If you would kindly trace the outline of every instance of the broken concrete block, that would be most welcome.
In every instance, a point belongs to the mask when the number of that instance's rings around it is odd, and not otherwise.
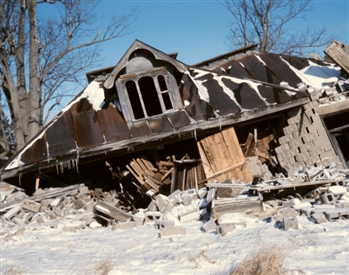
[[[48,208],[50,205],[54,200],[55,199],[43,199],[45,200],[41,200],[41,206],[43,207]]]
[[[138,209],[138,212],[134,214],[133,215],[133,219],[136,223],[138,227],[139,226],[143,225],[145,217],[144,210],[145,209]]]
[[[295,209],[291,208],[283,208],[279,210],[278,210],[274,216],[274,219],[278,222],[283,222],[284,218],[287,217],[298,216],[298,212]]]
[[[210,202],[215,198],[216,190],[215,188],[210,188],[207,194],[206,199],[208,203]]]
[[[295,199],[291,199],[283,202],[282,205],[283,208],[288,208],[301,203],[299,199],[297,198]]]
[[[199,189],[197,193],[197,196],[201,199],[202,199],[207,195],[207,191],[208,192],[206,187]]]
[[[189,190],[185,190],[181,192],[181,196],[183,200],[183,197],[187,196],[191,196],[193,200],[194,199],[197,198],[196,190],[194,189],[187,189]]]
[[[41,204],[27,199],[23,201],[21,205],[23,209],[29,210],[30,211],[36,213],[40,210]]]
[[[47,191],[40,189],[42,188],[38,188],[33,194],[35,196],[40,195],[45,193]]]
[[[12,193],[8,195],[7,195],[6,199],[6,203],[9,203],[15,201],[19,201],[24,199],[28,197],[24,192],[18,192],[20,191]]]
[[[332,206],[335,206],[335,208],[348,208],[349,210],[349,201],[343,200],[338,200],[336,204]]]
[[[3,215],[3,216],[6,220],[10,220],[12,218],[22,210],[22,207],[18,205],[12,208]]]
[[[111,204],[114,198],[109,192],[106,192],[104,199],[104,201],[110,204]]]
[[[76,199],[74,202],[74,208],[77,210],[81,209],[85,204],[85,203],[84,201],[80,199]]]
[[[306,207],[311,207],[312,205],[311,203],[307,202],[302,202],[293,206],[294,209],[299,210]]]
[[[156,202],[155,200],[156,205],[160,212],[164,212],[165,210],[168,206],[169,205],[171,205],[171,203],[169,199],[165,196],[161,194],[158,194],[156,198]]]
[[[130,230],[136,228],[137,228],[137,223],[134,221],[130,221],[132,222],[121,222],[116,224],[116,228],[119,229],[126,230]]]
[[[326,222],[328,221],[323,213],[319,212],[316,212],[312,214],[312,216],[314,220],[317,224],[322,224],[320,223]]]
[[[157,211],[158,210],[156,204],[154,200],[152,200],[148,206],[147,209],[150,211]]]
[[[156,221],[161,217],[162,213],[158,211],[147,211],[149,212],[144,212],[145,215],[144,224],[150,225],[148,224],[155,224]]]
[[[79,194],[83,194],[82,195],[86,194],[90,194],[89,188],[82,184],[81,184],[79,188]]]
[[[92,200],[91,200],[85,204],[85,205],[81,208],[87,212],[92,212],[94,208],[95,204],[96,203]]]
[[[295,230],[299,229],[298,222],[298,220],[296,216],[292,216],[294,217],[284,217],[283,221],[284,229],[284,230],[288,231],[287,230],[291,229]]]
[[[96,221],[95,220],[93,221],[89,224],[89,227],[93,229],[102,227],[102,225]]]
[[[346,188],[343,186],[330,186],[328,189],[329,192],[335,195],[339,195],[338,196],[342,195],[346,193]]]
[[[13,220],[12,221],[16,224],[23,227],[26,225],[24,221],[22,219],[15,217],[11,219]]]
[[[107,203],[102,201],[98,201],[96,205],[94,206],[94,210],[99,213],[103,214],[105,216],[110,219],[114,219],[117,221],[121,222],[125,222],[131,220],[132,220],[132,215],[121,210]]]
[[[26,214],[22,217],[22,221],[23,220],[26,225],[32,217],[33,217],[34,213],[24,213]]]
[[[173,192],[173,193],[168,196],[168,198],[170,201],[172,205],[174,205],[178,203],[181,203],[182,201],[181,196],[181,192],[178,188],[177,190]]]
[[[174,227],[170,228],[166,227],[160,230],[160,232],[161,237],[176,235],[186,235],[186,228],[182,227]]]
[[[203,228],[205,231],[206,232],[213,232],[217,231],[217,225],[214,219],[210,219],[210,220],[206,222],[203,226]]]
[[[183,216],[196,212],[198,212],[198,206],[194,204],[191,204],[187,206],[182,205],[178,207],[177,206],[178,212],[178,216]]]
[[[197,210],[197,212],[190,213],[185,215],[180,215],[179,218],[180,216],[180,221],[182,222],[186,222],[194,220],[198,221],[199,219],[200,221],[200,214]]]
[[[334,209],[326,210],[324,213],[328,221],[334,221],[334,220],[342,218],[349,219],[349,209],[341,208],[336,208]]]
[[[68,223],[63,227],[63,231],[66,232],[74,232],[78,229],[80,229],[84,226],[84,222],[80,221],[72,221]]]
[[[95,216],[93,212],[89,212],[87,213],[80,214],[78,215],[74,215],[76,216],[72,219],[75,221],[78,220],[83,222],[88,225],[94,220],[94,216]]]
[[[59,204],[62,202],[62,198],[61,197],[54,199],[50,204],[50,205],[52,209],[59,206]]]
[[[192,203],[192,197],[187,195],[187,196],[182,197],[182,202],[184,205],[188,205]]]
[[[157,229],[161,229],[166,227],[167,228],[171,228],[175,227],[175,222],[172,220],[162,220],[160,219],[155,222],[155,226]]]
[[[233,224],[223,224],[218,226],[217,225],[217,229],[218,233],[219,233],[223,236],[224,236],[231,232],[235,230],[235,225]]]
[[[73,204],[69,204],[71,205],[66,205],[63,207],[61,212],[62,216],[67,216],[73,208]]]
[[[300,210],[301,214],[305,214],[303,215],[310,217],[313,212],[314,214],[314,208],[312,207],[305,207]]]
[[[320,196],[320,198],[322,203],[325,204],[332,204],[336,202],[337,198],[337,196],[332,193],[325,193]]]

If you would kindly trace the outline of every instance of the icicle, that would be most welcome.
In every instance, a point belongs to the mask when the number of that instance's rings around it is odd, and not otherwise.
[[[56,167],[57,175],[59,175],[58,163],[57,165],[56,163]]]
[[[78,174],[79,174],[78,163],[78,159],[75,159],[75,165],[77,173]]]
[[[62,161],[60,164],[60,171],[62,175],[64,172],[64,167]]]
[[[21,183],[22,173],[19,173],[18,178],[19,176],[19,184],[21,187]]]
[[[221,118],[219,115],[218,119],[219,123],[219,130],[222,131],[222,125]]]

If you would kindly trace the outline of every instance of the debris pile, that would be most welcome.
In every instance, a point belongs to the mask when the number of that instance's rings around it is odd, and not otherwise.
[[[146,209],[136,209],[132,204],[132,196],[126,192],[118,192],[114,190],[104,192],[98,188],[90,190],[83,183],[61,188],[51,188],[44,190],[38,189],[30,198],[19,188],[2,182],[0,186],[1,235],[8,234],[15,234],[19,230],[30,229],[34,230],[44,226],[54,228],[61,227],[63,231],[74,231],[78,229],[111,226],[115,229],[131,229],[146,225],[151,225],[159,229],[161,236],[178,235],[186,235],[185,223],[195,220],[203,220],[203,230],[207,232],[215,232],[225,235],[240,226],[245,227],[247,223],[240,219],[228,219],[232,214],[241,213],[252,215],[263,219],[268,222],[274,221],[277,228],[290,229],[298,229],[297,216],[305,215],[316,224],[341,219],[349,219],[349,169],[336,168],[336,162],[327,167],[305,167],[293,176],[285,178],[281,173],[269,180],[256,177],[248,184],[228,179],[222,182],[207,183],[206,187],[198,189],[194,188],[182,191],[176,190],[167,196],[160,193],[155,195]]]

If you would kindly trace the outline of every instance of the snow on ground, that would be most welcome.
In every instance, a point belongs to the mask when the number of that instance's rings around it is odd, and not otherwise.
[[[235,267],[248,255],[257,251],[268,245],[274,244],[287,251],[286,265],[291,274],[295,275],[306,274],[310,275],[333,274],[349,274],[349,220],[344,220],[315,224],[304,216],[297,217],[300,229],[285,231],[275,227],[275,222],[268,222],[259,218],[238,214],[235,219],[244,220],[247,224],[246,228],[238,228],[225,236],[215,233],[207,233],[202,230],[202,221],[195,221],[184,223],[187,230],[187,235],[183,236],[160,237],[159,230],[151,225],[144,225],[131,230],[114,229],[110,226],[92,229],[80,229],[74,232],[65,232],[58,223],[57,228],[26,226],[24,230],[10,232],[1,236],[1,251],[0,274],[107,274],[106,271],[110,270],[109,274],[230,274]]]

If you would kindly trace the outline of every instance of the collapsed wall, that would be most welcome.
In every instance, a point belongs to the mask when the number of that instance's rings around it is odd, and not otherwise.
[[[279,140],[280,146],[275,148],[279,164],[288,171],[289,174],[293,174],[298,169],[305,166],[327,166],[334,162],[340,163],[340,160],[333,148],[330,140],[322,123],[320,116],[315,112],[314,108],[320,104],[316,101],[313,101],[298,108],[288,111],[287,126],[283,128],[284,136],[280,137]]]

